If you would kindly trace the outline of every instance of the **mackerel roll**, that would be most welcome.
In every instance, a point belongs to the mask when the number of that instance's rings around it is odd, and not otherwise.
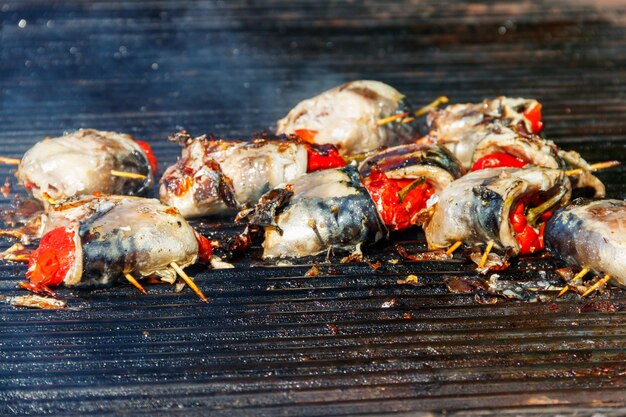
[[[116,196],[84,196],[67,200],[62,203],[51,205],[42,220],[42,238],[38,249],[33,252],[30,259],[27,275],[29,282],[22,286],[36,292],[48,292],[51,286],[64,285],[68,287],[98,287],[111,285],[127,273],[138,279],[149,276],[159,277],[172,283],[177,275],[170,265],[173,261],[183,268],[196,262],[199,257],[205,260],[210,256],[210,246],[205,238],[196,233],[175,208],[164,206],[154,199]]]
[[[577,199],[557,212],[547,223],[545,230],[545,243],[548,250],[555,256],[570,266],[588,269],[598,275],[611,275],[613,283],[622,286],[626,286],[626,201],[620,200],[601,200],[591,201],[583,199]]]
[[[334,147],[320,147],[291,138],[258,138],[251,141],[219,140],[205,136],[193,138],[183,131],[173,136],[172,140],[179,142],[184,146],[181,157],[176,164],[168,168],[161,179],[160,198],[162,202],[178,209],[185,218],[213,215],[237,213],[244,205],[254,204],[264,193],[285,182],[289,182],[311,171],[346,165]]]
[[[509,251],[513,255],[532,253],[543,249],[543,231],[545,222],[555,208],[567,203],[571,194],[571,186],[563,171],[536,167],[529,167],[524,169],[499,168],[474,171],[455,181],[440,193],[431,217],[426,221],[425,230],[428,244],[431,249],[439,249],[449,247],[459,240],[471,248],[493,241],[496,249]]]
[[[148,144],[135,139],[127,134],[89,129],[82,129],[58,138],[47,138],[39,142],[26,152],[19,165],[16,176],[20,184],[39,201],[47,201],[46,195],[55,200],[59,200],[76,195],[97,193],[127,195],[144,195],[151,189],[156,173],[157,163]],[[146,178],[132,178],[114,175],[112,171],[142,175]]]
[[[254,209],[242,211],[238,218],[248,217],[248,225],[264,229],[263,258],[295,258],[314,255],[333,249],[352,250],[362,244],[372,244],[387,236],[387,231],[368,192],[361,184],[357,170],[353,165],[340,169],[330,169],[309,174],[273,190],[263,196]]]
[[[410,142],[417,133],[416,123],[403,123],[399,122],[379,124],[379,120],[401,113],[411,113],[411,109],[402,93],[382,82],[367,80],[358,80],[343,84],[299,103],[282,119],[277,122],[277,134],[295,134],[315,144],[331,144],[337,147],[342,156],[360,154],[391,146]]]
[[[363,183],[370,193],[385,224],[391,230],[403,230],[418,223],[418,218],[427,205],[432,196],[438,194],[455,180],[465,174],[465,170],[460,162],[451,152],[444,147],[436,144],[419,144],[413,143],[390,148],[364,160],[359,167],[359,171],[363,179]]]

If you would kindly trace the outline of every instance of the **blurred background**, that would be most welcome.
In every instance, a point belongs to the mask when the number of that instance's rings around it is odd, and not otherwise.
[[[404,92],[416,106],[428,102],[440,95],[448,95],[453,102],[474,101],[497,95],[534,97],[543,102],[547,136],[585,150],[581,144],[596,138],[598,144],[617,140],[624,148],[626,97],[625,7],[621,1],[462,2],[433,0],[392,2],[371,0],[357,1],[130,1],[98,0],[94,1],[4,0],[0,2],[0,135],[17,146],[6,150],[16,156],[41,137],[84,127],[123,131],[155,143],[157,155],[168,162],[174,159],[164,142],[167,136],[182,126],[194,134],[211,133],[226,137],[246,137],[253,132],[272,129],[276,120],[302,99],[346,81],[361,78],[381,80]]]

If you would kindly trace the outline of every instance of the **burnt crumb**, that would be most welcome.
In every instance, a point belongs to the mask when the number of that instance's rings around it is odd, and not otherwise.
[[[479,288],[474,295],[474,301],[478,304],[496,304],[498,301],[498,297],[495,296],[489,293],[481,288]]]
[[[550,303],[548,307],[548,310],[552,313],[558,313],[560,310],[557,303]]]
[[[320,269],[315,265],[308,270],[307,271],[304,276],[308,277],[312,277],[317,276],[320,274]]]
[[[622,310],[623,308],[622,306],[618,306],[607,300],[596,300],[589,302],[582,305],[578,308],[578,313],[591,313],[595,312],[610,313],[614,313]]]
[[[480,289],[485,291],[489,288],[484,281],[480,279],[475,277],[461,276],[445,276],[444,280],[448,289],[451,293],[458,294],[463,294],[472,293]]]
[[[333,324],[329,323],[327,323],[326,326],[329,331],[334,335],[337,335],[339,332],[339,330],[337,326]]]
[[[415,261],[434,261],[447,260],[452,258],[452,255],[447,254],[445,251],[441,250],[430,251],[413,254],[409,254],[404,247],[396,244],[395,248],[398,253],[405,259]]]
[[[4,184],[0,187],[0,191],[5,198],[9,196],[12,190],[12,182],[10,177],[6,177]]]

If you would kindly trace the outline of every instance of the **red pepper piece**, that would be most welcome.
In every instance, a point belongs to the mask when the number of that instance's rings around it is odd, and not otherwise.
[[[413,179],[390,179],[380,170],[374,169],[368,178],[364,183],[376,205],[378,211],[385,225],[392,230],[403,230],[415,224],[417,216],[421,210],[425,208],[426,202],[434,192],[434,188],[428,183],[421,184],[406,194],[405,198],[401,202],[399,192],[414,181]]]
[[[332,145],[314,145],[312,144],[307,146],[307,153],[308,159],[307,172],[312,172],[326,169],[342,167],[346,165],[345,161],[339,154],[338,150]]]
[[[503,153],[498,152],[487,155],[477,160],[473,166],[472,165],[471,171],[475,171],[490,168],[511,167],[520,168],[525,166],[529,163],[521,159],[516,157],[509,154]]]
[[[32,292],[54,294],[48,287],[61,285],[63,280],[75,262],[75,253],[74,232],[69,230],[64,227],[59,227],[49,232],[41,239],[39,247],[31,254],[27,271],[26,276],[29,282],[19,284]]]
[[[299,137],[303,140],[310,143],[313,143],[318,131],[306,129],[298,129],[294,131],[295,135]]]
[[[147,158],[152,170],[154,176],[155,175],[156,177],[158,167],[158,163],[156,157],[153,152],[151,146],[146,142],[137,140],[136,142],[143,151]]]
[[[530,122],[531,126],[532,133],[537,134],[541,132],[543,127],[542,116],[542,106],[540,103],[536,102],[523,112],[524,117]]]
[[[210,262],[212,254],[212,249],[211,242],[205,237],[196,231],[194,229],[194,233],[198,246],[198,257],[201,262],[206,263]]]

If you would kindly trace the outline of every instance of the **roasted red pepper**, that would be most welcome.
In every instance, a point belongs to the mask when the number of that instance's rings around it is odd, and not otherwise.
[[[295,135],[299,137],[303,140],[310,143],[313,143],[316,136],[318,132],[314,130],[302,129],[298,129],[294,131]]]
[[[210,262],[212,254],[212,246],[210,241],[205,237],[196,231],[194,229],[194,233],[198,246],[198,257],[201,262],[206,263]]]
[[[548,211],[542,214],[540,218],[543,222],[538,231],[531,225],[527,223],[527,219],[525,213],[525,205],[523,202],[519,201],[514,208],[509,217],[509,219],[515,233],[516,238],[520,246],[520,255],[529,254],[543,250],[545,248],[543,236],[546,221],[552,216],[552,212]]]
[[[339,154],[338,150],[331,144],[323,145],[308,144],[307,147],[308,163],[307,168],[307,172],[312,172],[325,169],[342,167],[346,165],[345,161]]]
[[[539,134],[542,130],[543,126],[542,117],[542,112],[541,114],[542,107],[540,103],[536,102],[523,112],[524,117],[530,122],[532,133]]]
[[[502,153],[498,152],[487,155],[477,160],[472,167],[470,171],[475,171],[490,168],[510,167],[517,168],[521,168],[529,164],[528,162],[516,157],[506,153]]]
[[[140,147],[143,151],[147,158],[150,165],[152,169],[153,175],[157,175],[158,164],[155,156],[150,145],[146,142],[137,140],[136,142]]]
[[[433,186],[426,182],[419,185],[407,192],[403,199],[399,194],[403,189],[413,183],[415,179],[390,179],[380,170],[374,169],[364,183],[376,205],[378,211],[386,226],[392,230],[403,230],[414,225],[417,219],[417,214],[426,207],[426,203],[434,192]]]
[[[75,263],[75,253],[74,232],[69,230],[64,227],[59,227],[49,232],[41,239],[39,247],[30,256],[28,268],[26,275],[28,282],[23,282],[19,284],[24,288],[37,293],[42,293],[55,294],[48,286],[57,286],[61,284],[68,272]]]

